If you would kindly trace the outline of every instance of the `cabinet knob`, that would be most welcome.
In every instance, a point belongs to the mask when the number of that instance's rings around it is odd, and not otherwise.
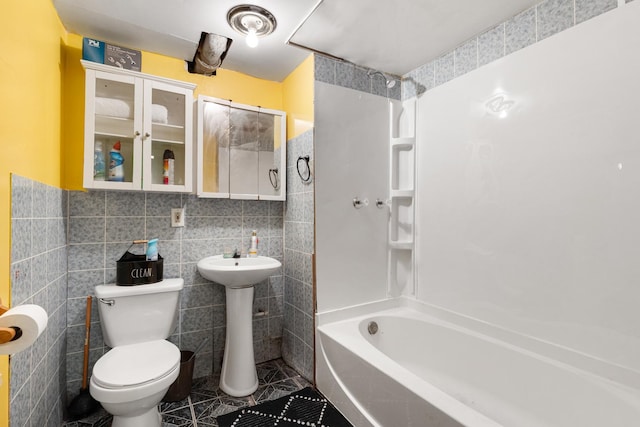
[[[134,136],[136,137],[140,136],[140,132],[139,131],[135,131]]]
[[[149,132],[145,132],[144,137],[146,139],[150,138],[150,136],[151,136]]]

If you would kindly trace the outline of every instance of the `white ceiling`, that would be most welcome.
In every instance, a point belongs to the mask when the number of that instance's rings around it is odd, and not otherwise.
[[[66,29],[71,32],[123,46],[162,54],[186,60],[192,60],[202,32],[210,32],[228,37],[234,40],[221,67],[268,80],[281,81],[301,62],[309,55],[309,51],[296,45],[333,55],[363,66],[395,74],[402,75],[454,48],[475,35],[539,2],[535,0],[389,0],[384,2],[373,0],[255,0],[250,3],[266,8],[276,17],[278,24],[274,33],[260,39],[260,45],[254,49],[247,47],[242,36],[234,32],[226,23],[227,10],[243,2],[239,0],[52,0]]]

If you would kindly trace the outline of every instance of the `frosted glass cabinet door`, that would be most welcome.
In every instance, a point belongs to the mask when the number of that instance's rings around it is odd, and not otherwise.
[[[286,184],[286,169],[284,161],[286,156],[286,143],[285,139],[286,125],[283,113],[275,110],[261,110],[258,119],[259,124],[258,147],[258,191],[261,199],[266,200],[285,200],[281,196],[283,193],[283,188]]]
[[[204,102],[200,99],[198,105],[199,110],[198,143],[198,173],[199,177],[198,188],[198,194],[206,194],[210,197],[229,197],[229,158],[230,106],[212,102]]]
[[[258,199],[258,112],[254,110],[236,108],[232,108],[230,116],[230,161],[229,165],[230,175],[230,190],[231,198],[248,199]]]
[[[286,149],[285,144],[286,116],[284,112],[275,110],[268,110],[201,95],[198,100],[197,158],[198,166],[198,175],[197,193],[199,197],[208,197],[258,200],[286,200]]]

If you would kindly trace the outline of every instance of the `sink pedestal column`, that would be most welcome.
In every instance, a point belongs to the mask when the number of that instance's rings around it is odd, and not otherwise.
[[[220,389],[231,396],[238,397],[248,396],[258,388],[258,381],[254,356],[252,329],[254,288],[252,285],[242,288],[236,288],[226,287],[226,333],[225,346],[220,383]]]

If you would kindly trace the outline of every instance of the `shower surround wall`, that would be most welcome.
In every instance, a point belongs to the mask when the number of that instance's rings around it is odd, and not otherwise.
[[[58,426],[62,424],[66,375],[65,370],[65,355],[67,304],[67,247],[66,242],[67,192],[14,174],[12,178],[11,199],[11,303],[13,307],[23,304],[36,304],[42,306],[48,314],[48,327],[31,347],[10,357],[10,427],[35,426]]]
[[[304,182],[300,177],[297,169],[299,157],[309,156],[313,166],[315,162],[315,130],[310,130],[288,141],[287,146],[287,200],[285,204],[285,291],[284,328],[282,351],[283,359],[309,380],[313,380],[314,371],[314,321],[315,305],[312,261],[314,252],[315,196],[315,177],[313,173],[309,182]],[[339,89],[374,95],[399,100],[401,95],[400,85],[396,84],[393,88],[388,88],[380,75],[369,76],[369,72],[377,71],[316,54],[314,60],[314,76],[315,82],[327,83]],[[301,159],[299,168],[304,175],[306,165]],[[335,157],[328,164],[335,165]]]
[[[315,88],[316,188],[317,215],[316,222],[316,277],[319,285],[317,291],[317,311],[321,312],[387,298],[387,232],[390,209],[386,202],[389,196],[389,102],[386,98],[316,81]],[[356,207],[353,203],[354,198],[359,198],[363,205]],[[336,159],[340,159],[340,167],[335,167]],[[378,207],[376,200],[383,202]]]
[[[547,0],[482,33],[455,49],[403,76],[401,94],[396,87],[388,91],[389,98],[406,100],[422,94],[481,67],[563,31],[607,12],[626,5],[630,0],[623,4],[617,0]],[[316,90],[324,83],[334,86],[355,91],[354,96],[359,92],[380,95],[386,94],[382,87],[375,88],[371,85],[382,84],[375,79],[370,80],[366,68],[342,61],[315,54],[315,70]],[[362,303],[385,296],[381,285],[362,286],[361,281],[348,280],[345,275],[339,280],[322,280],[322,262],[317,260],[317,276],[318,312],[342,305]],[[323,123],[318,121],[318,112],[325,108],[331,111],[333,101],[331,95],[320,100],[316,93],[315,106],[316,113],[315,132],[316,156],[320,167],[327,162],[331,163],[335,157],[331,147],[318,137],[335,127],[335,123]],[[344,186],[337,184],[337,188],[324,188],[316,182],[316,197],[319,207],[316,214],[316,226],[319,240],[323,238],[322,221],[326,219],[322,211],[324,200],[332,200],[333,192]],[[333,253],[344,241],[345,235],[334,230],[334,237],[327,237],[326,248],[317,248],[319,257],[325,256],[323,250]],[[368,118],[367,114],[355,112],[346,113],[351,115],[351,124],[355,125]],[[340,280],[352,284],[359,283],[363,292],[354,291],[352,286],[340,286]],[[333,302],[323,308],[323,293]],[[356,165],[346,165],[345,169],[371,170],[360,168]],[[353,136],[348,143],[355,143],[357,136]],[[326,213],[330,218],[333,214],[331,208]],[[341,260],[337,257],[338,264],[332,264],[334,270]],[[329,166],[328,175],[334,173]],[[330,136],[328,143],[336,139]],[[345,297],[352,297],[347,303]],[[333,230],[329,226],[324,230]]]
[[[283,359],[309,380],[313,381],[314,327],[313,317],[314,313],[313,296],[312,259],[314,249],[314,185],[313,174],[308,182],[303,181],[297,171],[298,157],[309,156],[313,161],[313,130],[310,130],[288,141],[287,146],[287,200],[285,204],[285,281],[284,330],[282,351]],[[306,163],[300,160],[300,171],[306,179]]]
[[[417,243],[418,299],[475,320],[563,348],[592,361],[598,361],[597,370],[605,376],[627,369],[625,377],[632,381],[640,369],[640,335],[636,326],[639,320],[636,302],[640,296],[636,282],[640,269],[637,262],[639,204],[636,195],[639,182],[636,111],[640,66],[636,53],[640,47],[640,2],[632,2],[452,81],[422,95],[418,100],[418,190]]]
[[[256,229],[260,240],[259,252],[283,261],[283,202],[200,199],[192,195],[91,191],[69,193],[69,228],[67,384],[68,396],[72,397],[79,391],[82,369],[82,353],[86,296],[91,295],[96,284],[115,283],[116,261],[135,239],[159,237],[159,251],[164,260],[164,278],[183,277],[186,285],[182,292],[179,323],[170,340],[184,350],[194,350],[207,336],[212,341],[197,355],[194,377],[201,377],[220,371],[224,349],[226,316],[224,287],[207,281],[198,274],[196,264],[201,258],[222,253],[224,247],[249,248],[251,231]],[[257,316],[253,322],[254,346],[256,363],[281,357],[281,350],[284,296],[284,281],[281,273],[255,286],[253,312],[268,312],[267,316]],[[90,368],[108,349],[103,342],[96,301],[93,302]],[[170,209],[185,207],[185,228],[171,228],[170,223]]]
[[[618,0],[546,0],[533,7],[522,12],[510,19],[469,40],[455,49],[412,71],[402,77],[402,99],[406,100],[422,94],[451,80],[542,40],[613,9],[618,6]],[[633,0],[626,0],[627,4]]]

